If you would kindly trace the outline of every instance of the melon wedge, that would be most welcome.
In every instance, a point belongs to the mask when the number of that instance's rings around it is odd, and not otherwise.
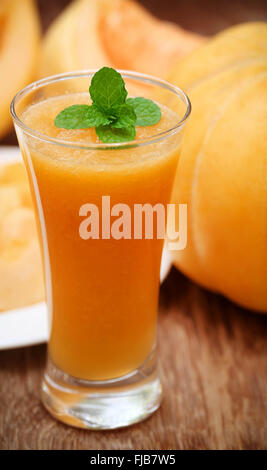
[[[41,257],[34,215],[28,182],[25,169],[23,163],[0,164],[0,280],[0,311],[5,310],[22,307],[44,299],[44,286]]]
[[[33,79],[37,69],[37,56],[39,49],[40,28],[38,15],[34,0],[9,0],[8,2],[4,2],[0,11],[1,34],[0,37],[0,139],[9,130],[11,123],[10,110],[10,102],[16,93]]]
[[[130,0],[77,0],[68,7],[51,26],[43,41],[42,56],[40,67],[40,77],[47,76],[53,74],[77,70],[97,68],[104,66],[110,66],[154,74],[161,76],[167,76],[171,65],[180,57],[184,55],[203,42],[203,38],[185,31],[175,25],[157,20],[137,3]]]
[[[167,77],[170,69],[175,62],[203,43],[204,39],[199,35],[187,32],[178,26],[171,23],[158,20],[140,5],[133,1],[117,0],[110,2],[105,0],[105,8],[100,9],[99,33],[104,49],[111,61],[115,64],[117,68],[135,70],[140,72],[147,73],[157,76]]]

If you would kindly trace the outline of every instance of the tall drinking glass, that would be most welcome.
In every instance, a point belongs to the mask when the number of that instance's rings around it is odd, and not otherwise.
[[[18,93],[12,102],[11,110],[20,146],[26,167],[33,196],[43,256],[50,332],[47,363],[42,385],[42,402],[51,414],[60,420],[75,426],[96,429],[105,429],[126,426],[144,419],[159,407],[162,392],[157,370],[156,351],[157,317],[160,269],[165,225],[166,209],[169,202],[180,149],[182,129],[190,113],[190,101],[180,89],[166,82],[137,73],[121,72],[130,96],[140,96],[154,99],[160,105],[162,116],[158,124],[137,129],[136,140],[125,143],[105,144],[98,141],[94,129],[65,130],[55,127],[54,120],[59,111],[72,104],[89,103],[88,89],[94,70],[54,76],[31,84]]]

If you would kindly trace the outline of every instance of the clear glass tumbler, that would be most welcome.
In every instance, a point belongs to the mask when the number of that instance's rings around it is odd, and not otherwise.
[[[85,71],[50,77],[31,84],[18,93],[12,102],[11,110],[20,146],[26,167],[34,201],[43,257],[50,331],[47,363],[42,384],[42,403],[53,416],[71,425],[91,429],[106,429],[126,426],[144,419],[159,407],[162,392],[157,370],[156,352],[157,320],[160,268],[165,226],[165,210],[169,202],[180,149],[182,130],[190,113],[190,103],[186,95],[178,88],[164,81],[137,73],[121,71],[130,96],[141,96],[154,99],[161,105],[162,117],[158,125],[137,129],[136,140],[124,143],[104,144],[94,139],[92,130],[65,130],[54,127],[54,118],[60,110],[78,100],[89,100],[88,87],[95,71]]]

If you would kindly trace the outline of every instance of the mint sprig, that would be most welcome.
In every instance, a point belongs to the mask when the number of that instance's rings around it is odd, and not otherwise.
[[[89,90],[92,102],[92,105],[83,104],[70,106],[62,110],[57,116],[55,120],[55,126],[67,129],[83,129],[95,127],[96,133],[101,141],[105,143],[116,143],[134,140],[136,133],[135,126],[148,126],[156,124],[161,119],[161,112],[159,106],[151,100],[139,97],[137,98],[127,98],[127,92],[124,81],[120,74],[115,69],[104,67],[93,76]]]

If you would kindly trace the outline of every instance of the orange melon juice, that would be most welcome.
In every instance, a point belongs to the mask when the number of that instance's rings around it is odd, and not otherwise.
[[[177,135],[141,147],[118,149],[87,149],[83,146],[98,142],[94,129],[65,130],[55,127],[54,120],[59,111],[72,104],[88,103],[88,94],[75,94],[54,97],[30,106],[23,113],[22,120],[29,127],[49,136],[69,142],[70,146],[58,145],[29,138],[24,157],[28,170],[34,174],[32,185],[36,179],[46,232],[41,235],[46,238],[50,263],[52,316],[49,353],[55,365],[73,377],[89,380],[106,380],[122,376],[138,368],[149,356],[155,345],[158,301],[160,264],[163,244],[163,239],[134,239],[133,230],[131,239],[102,239],[101,222],[99,239],[82,239],[78,230],[83,219],[79,214],[80,207],[87,203],[94,204],[99,208],[100,223],[102,219],[102,196],[110,196],[111,209],[116,204],[127,204],[133,213],[134,204],[162,204],[166,207],[169,201],[178,158],[179,147]],[[162,117],[158,124],[149,127],[137,128],[136,140],[149,137],[174,126],[178,119],[177,114],[161,105]],[[110,224],[117,218],[111,215]],[[71,144],[81,142],[74,148]]]

